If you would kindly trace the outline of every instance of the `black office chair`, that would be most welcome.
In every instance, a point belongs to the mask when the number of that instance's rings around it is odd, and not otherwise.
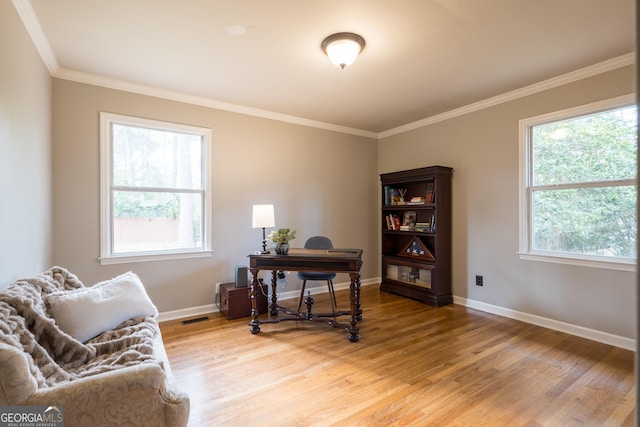
[[[333,316],[335,319],[336,313],[336,301],[333,284],[333,280],[336,276],[336,272],[298,272],[297,274],[299,279],[303,281],[301,288],[300,296],[297,310],[299,313],[304,298],[304,294],[307,281],[327,281]],[[330,239],[324,236],[315,236],[308,239],[305,243],[304,248],[309,249],[330,249],[334,247]]]

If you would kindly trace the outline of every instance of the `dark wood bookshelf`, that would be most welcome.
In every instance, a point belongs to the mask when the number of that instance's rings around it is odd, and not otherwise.
[[[423,168],[381,174],[382,228],[382,271],[381,290],[415,299],[436,307],[453,303],[451,288],[451,192],[452,168],[441,166],[431,166]],[[397,218],[394,225],[393,217]]]

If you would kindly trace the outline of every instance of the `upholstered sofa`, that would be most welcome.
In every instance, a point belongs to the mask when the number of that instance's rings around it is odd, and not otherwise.
[[[66,426],[186,426],[189,414],[189,397],[175,386],[157,322],[157,312],[138,277],[132,272],[87,288],[74,274],[61,267],[54,267],[40,275],[15,282],[0,291],[0,406],[54,406],[61,409]]]

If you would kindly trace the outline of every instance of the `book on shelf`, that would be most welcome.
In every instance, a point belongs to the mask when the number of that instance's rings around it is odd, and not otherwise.
[[[390,205],[390,188],[387,184],[385,187],[384,185],[384,205],[386,206]]]
[[[393,226],[393,230],[400,230],[401,224],[401,223],[400,219],[398,215],[393,214],[391,217]]]
[[[415,231],[422,232],[429,232],[430,228],[430,223],[428,222],[416,222],[415,227]]]
[[[403,225],[401,227],[400,225],[400,230],[403,231],[416,231],[416,227],[415,226]]]
[[[434,203],[435,195],[435,183],[430,181],[427,185],[426,189],[425,202],[426,204],[430,204]]]
[[[435,215],[431,215],[430,220],[427,222],[416,222],[415,225],[415,231],[430,233],[435,233],[436,228],[435,219]]]
[[[385,217],[385,218],[387,225],[387,229],[390,230],[400,230],[401,225],[401,221],[398,215],[394,214],[390,214]]]
[[[412,199],[406,204],[415,205],[425,204],[425,199],[424,197],[416,196],[414,197],[410,198]]]

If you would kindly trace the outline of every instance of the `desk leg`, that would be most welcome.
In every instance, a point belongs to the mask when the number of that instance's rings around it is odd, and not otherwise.
[[[357,281],[356,285],[357,289],[356,313],[356,317],[357,321],[361,321],[362,319],[361,299],[360,301],[361,293],[361,276],[359,272],[357,275]]]
[[[259,286],[258,277],[259,269],[254,269],[250,269],[252,274],[251,289],[250,288],[251,312],[251,321],[249,322],[250,330],[252,334],[256,334],[260,332],[259,322],[258,317],[259,313],[257,307],[257,298]]]
[[[359,329],[357,326],[358,315],[361,319],[361,313],[359,316],[358,312],[361,312],[360,307],[360,276],[359,272],[357,273],[349,273],[351,278],[350,287],[350,307],[351,311],[350,328],[348,329],[349,335],[348,339],[352,342],[357,342],[359,339]]]
[[[278,315],[277,300],[277,270],[273,270],[272,273],[271,288],[272,292],[270,310],[270,314],[276,316],[274,315]]]

